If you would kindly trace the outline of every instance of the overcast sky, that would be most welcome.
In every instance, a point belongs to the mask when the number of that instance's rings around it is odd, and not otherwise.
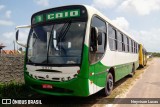
[[[32,14],[38,11],[46,9],[64,5],[79,4],[83,4],[93,6],[105,15],[115,23],[127,32],[134,38],[144,45],[147,50],[147,51],[154,52],[160,52],[160,0],[0,0],[0,43],[2,43],[7,46],[5,49],[13,49],[13,42],[15,39],[15,27],[18,25],[29,25],[30,23],[30,19]],[[28,30],[23,30],[20,35],[24,35],[28,33]],[[25,42],[27,38],[27,36],[25,36],[20,38],[21,40]]]

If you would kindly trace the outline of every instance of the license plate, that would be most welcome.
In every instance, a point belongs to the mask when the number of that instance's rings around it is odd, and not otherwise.
[[[53,86],[49,84],[42,84],[42,88],[47,89],[53,89]]]

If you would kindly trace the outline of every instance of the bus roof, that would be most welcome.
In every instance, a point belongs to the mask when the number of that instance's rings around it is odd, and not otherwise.
[[[126,35],[130,38],[135,41],[139,44],[141,44],[139,42],[132,37],[131,36],[131,35],[126,32],[118,26],[112,22],[109,18],[104,15],[96,9],[94,7],[87,5],[80,5],[76,4],[78,5],[66,5],[52,8],[46,9],[35,13],[31,16],[33,17],[33,15],[34,15],[41,12],[48,10],[50,10],[56,8],[63,7],[76,6],[83,6],[87,9],[88,13],[88,18],[92,19],[91,18],[92,16],[96,14],[105,20],[107,21],[105,22],[107,22],[117,29],[118,30],[125,34]]]

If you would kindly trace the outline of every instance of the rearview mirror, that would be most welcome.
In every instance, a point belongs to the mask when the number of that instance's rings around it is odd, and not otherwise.
[[[98,45],[102,45],[102,32],[98,32]]]
[[[18,41],[19,29],[16,31],[16,41]]]
[[[90,51],[95,52],[99,49],[96,48],[98,48],[97,44],[98,46],[98,29],[96,27],[92,27],[91,29],[91,33],[90,46]]]
[[[16,29],[16,35],[15,33],[16,37],[16,43],[20,45],[21,45],[21,46],[26,48],[27,46],[27,45],[19,42],[18,40],[19,36],[18,38],[19,34],[19,28],[30,28],[32,26],[28,25],[25,25],[21,26],[17,26]]]

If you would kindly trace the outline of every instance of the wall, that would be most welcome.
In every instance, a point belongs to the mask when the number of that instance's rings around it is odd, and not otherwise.
[[[0,55],[0,83],[8,83],[13,81],[14,82],[24,82],[23,71],[24,56],[22,55]]]

